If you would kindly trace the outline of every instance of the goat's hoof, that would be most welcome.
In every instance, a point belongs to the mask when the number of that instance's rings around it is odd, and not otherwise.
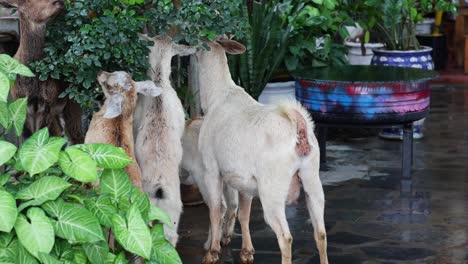
[[[220,252],[219,251],[211,250],[207,252],[203,260],[203,264],[213,264],[218,263],[219,259]]]
[[[243,248],[240,253],[240,260],[242,264],[253,264],[254,262],[254,249],[249,249]]]
[[[221,245],[224,247],[229,245],[231,241],[231,236],[224,236],[221,242]]]

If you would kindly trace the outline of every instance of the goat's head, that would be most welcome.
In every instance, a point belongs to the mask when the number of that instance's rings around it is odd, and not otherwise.
[[[104,118],[112,119],[124,113],[133,113],[136,103],[137,98],[136,93],[140,93],[147,96],[155,97],[161,94],[161,88],[157,86],[151,81],[135,82],[132,78],[130,74],[122,71],[118,71],[110,73],[103,71],[98,74],[97,79],[104,92],[106,99],[105,106],[106,104],[106,111],[104,115]]]
[[[246,51],[246,47],[238,42],[224,37],[217,37],[215,41],[205,43],[209,46],[210,50],[201,49],[196,53],[196,57],[199,63],[205,63],[209,61],[213,63],[213,58],[214,56],[218,57],[223,60],[227,60],[225,54],[226,53],[233,55],[242,54]]]
[[[28,102],[27,114],[28,112],[25,128],[25,133],[26,137],[31,136],[35,132],[42,128],[47,127],[49,128],[49,133],[54,136],[62,136],[64,127],[62,115],[63,110],[66,104],[66,100],[62,100],[52,103],[48,103],[41,100],[33,99]]]
[[[0,4],[1,3],[17,8],[20,14],[21,14],[31,22],[38,24],[43,24],[48,22],[62,11],[65,7],[65,0],[0,0]]]
[[[187,56],[196,53],[196,48],[184,45],[174,43],[170,37],[161,35],[153,37],[152,38],[148,36],[143,34],[139,34],[140,39],[148,41],[154,43],[149,48],[151,52],[149,58],[152,71],[150,74],[155,81],[160,81],[162,75],[169,79],[171,61],[172,57],[177,55],[180,56]]]

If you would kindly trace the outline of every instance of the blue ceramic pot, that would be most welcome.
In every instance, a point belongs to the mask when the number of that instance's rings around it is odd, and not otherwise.
[[[433,48],[422,46],[422,49],[418,50],[410,50],[406,51],[392,50],[377,49],[373,50],[374,54],[371,63],[373,65],[389,66],[406,67],[410,67],[430,70],[434,70],[434,66],[431,54]]]

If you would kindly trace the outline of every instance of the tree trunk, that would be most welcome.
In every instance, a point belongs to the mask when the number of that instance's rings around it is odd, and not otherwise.
[[[190,108],[190,114],[191,118],[199,117],[203,115],[202,114],[200,98],[199,73],[198,67],[193,57],[190,58],[190,63],[188,71],[188,85],[190,92],[193,97],[193,102]]]

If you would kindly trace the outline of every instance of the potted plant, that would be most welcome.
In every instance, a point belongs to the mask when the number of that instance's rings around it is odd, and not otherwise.
[[[385,0],[381,1],[373,0],[358,0],[357,2],[364,7],[364,10],[373,10],[372,15],[365,21],[370,23],[370,27],[375,31],[380,41],[385,44],[383,48],[373,50],[374,54],[371,64],[376,65],[406,67],[412,67],[432,70],[434,67],[431,54],[432,48],[419,45],[416,35],[417,33],[416,27],[418,23],[422,22],[427,15],[436,11],[442,11],[456,13],[456,5],[450,2],[443,0]],[[383,138],[390,139],[402,139],[402,130],[397,128],[384,129],[379,135]],[[413,138],[423,138],[423,119],[414,123]]]
[[[456,5],[450,2],[443,0],[424,0],[420,1],[414,0],[386,0],[382,1],[366,0],[365,3],[376,8],[380,11],[375,24],[375,28],[380,34],[381,39],[385,46],[384,48],[374,50],[374,57],[371,64],[378,65],[387,65],[394,66],[413,67],[427,69],[433,69],[433,64],[431,54],[432,48],[423,46],[420,46],[416,37],[417,32],[416,28],[417,24],[423,21],[425,16],[436,11],[444,11],[454,13],[456,12]]]
[[[381,48],[385,45],[376,40],[372,41],[367,39],[369,38],[365,35],[369,35],[369,31],[365,31],[357,22],[355,26],[346,26],[349,36],[344,40],[344,44],[348,50],[347,56],[350,65],[370,65],[373,55],[373,49]]]
[[[248,49],[244,55],[230,57],[231,72],[235,81],[245,88],[250,95],[264,103],[295,97],[295,87],[289,75],[290,71],[306,66],[320,66],[331,63],[346,64],[345,51],[343,45],[334,43],[334,37],[339,31],[342,21],[342,17],[336,13],[337,0],[323,1],[284,1],[275,0],[271,1],[247,1],[247,7],[243,10],[242,15],[248,18],[250,26],[243,41]],[[274,80],[281,82],[270,83]]]

